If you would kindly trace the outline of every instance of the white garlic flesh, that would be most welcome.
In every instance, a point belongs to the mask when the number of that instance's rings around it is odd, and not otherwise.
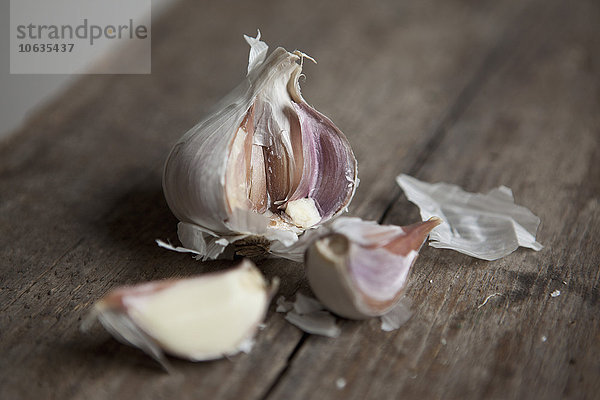
[[[211,360],[249,350],[255,334],[267,311],[271,296],[277,286],[277,280],[270,286],[250,260],[244,260],[239,266],[225,271],[190,278],[159,281],[115,289],[95,304],[91,314],[91,318],[97,318],[110,333],[122,342],[138,347],[166,366],[167,364],[162,352],[193,361]]]
[[[305,252],[306,274],[311,288],[319,301],[335,314],[351,319],[361,319],[385,315],[401,300],[411,268],[417,257],[419,250],[432,229],[442,222],[436,217],[426,221],[404,227],[388,225],[379,225],[375,222],[343,217],[334,221],[329,228],[329,233],[315,240]]]
[[[309,57],[297,51],[291,53],[282,48],[277,48],[267,57],[267,45],[260,41],[260,34],[255,38],[245,37],[251,47],[247,76],[240,86],[219,103],[215,112],[207,117],[185,134],[173,148],[164,167],[163,187],[168,206],[180,221],[178,233],[184,247],[197,251],[205,259],[217,258],[229,244],[241,241],[261,241],[267,250],[274,241],[279,248],[293,245],[306,229],[317,227],[344,211],[353,197],[358,182],[356,159],[345,136],[329,119],[307,104],[301,95],[298,80],[301,74],[303,58]]]

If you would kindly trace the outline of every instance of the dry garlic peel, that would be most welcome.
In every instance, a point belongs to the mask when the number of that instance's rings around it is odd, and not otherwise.
[[[185,247],[197,251],[205,258],[217,258],[229,244],[245,239],[256,242],[259,237],[267,250],[274,241],[280,248],[292,245],[305,230],[320,225],[345,210],[354,194],[357,183],[357,169],[356,160],[346,138],[330,120],[307,104],[301,95],[298,80],[301,74],[303,58],[308,57],[297,51],[291,53],[279,47],[267,57],[267,45],[260,41],[260,34],[255,38],[245,37],[251,47],[247,78],[217,106],[217,111],[207,117],[184,135],[172,150],[165,165],[163,180],[163,189],[170,208],[180,221],[177,234]]]
[[[259,271],[251,261],[245,260],[238,266],[229,270],[190,278],[159,281],[115,289],[94,305],[92,316],[97,317],[105,328],[118,339],[141,349],[165,365],[163,352],[194,361],[216,359],[243,351],[248,351],[257,330],[266,313],[272,293],[277,284],[269,286]]]
[[[336,323],[336,319],[333,315],[329,313],[321,303],[314,299],[303,295],[297,292],[295,302],[287,302],[282,295],[277,301],[277,312],[286,312],[285,319],[292,324],[307,333],[330,337],[334,338],[339,336],[341,332],[340,328]]]
[[[314,241],[305,253],[306,273],[311,287],[316,296],[328,309],[341,316],[352,319],[360,319],[384,315],[396,305],[402,296],[410,270],[424,241],[431,230],[442,221],[437,218],[405,227],[379,225],[371,221],[363,221],[357,218],[339,218],[330,225],[330,233]]]
[[[544,247],[536,241],[536,233],[541,220],[528,209],[515,203],[512,190],[505,186],[498,187],[485,194],[465,192],[462,188],[452,184],[440,183],[431,184],[406,175],[402,174],[395,178],[409,200],[418,206],[423,220],[435,215],[440,216],[444,222],[432,231],[430,237],[430,246],[455,250],[468,255],[490,261],[504,257],[513,252],[520,246],[527,247],[539,252]]]

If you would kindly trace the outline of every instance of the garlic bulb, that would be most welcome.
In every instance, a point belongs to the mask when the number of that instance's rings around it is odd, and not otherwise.
[[[215,359],[249,350],[258,327],[265,316],[271,297],[277,286],[277,280],[270,286],[251,261],[245,260],[238,266],[229,270],[191,278],[166,280],[115,289],[95,304],[90,319],[98,318],[104,327],[114,336],[121,341],[139,348],[167,367],[163,352],[194,361]]]
[[[185,134],[173,148],[165,164],[163,179],[163,188],[168,205],[179,220],[178,235],[183,245],[206,259],[217,258],[230,243],[262,247],[268,251],[273,243],[281,248],[292,245],[305,230],[318,226],[344,211],[354,195],[357,184],[357,163],[346,137],[329,119],[307,104],[301,95],[298,80],[301,75],[303,58],[310,58],[299,51],[291,53],[282,48],[277,48],[267,57],[268,46],[260,40],[260,31],[256,38],[245,37],[251,48],[247,76],[240,86],[221,101],[214,113],[208,116]]]
[[[433,228],[442,222],[439,218],[434,217],[429,220],[404,227],[380,225],[372,221],[366,221],[356,218],[340,218],[334,221],[329,228],[330,232],[316,240],[311,244],[306,253],[306,274],[310,285],[317,298],[331,311],[341,316],[352,319],[360,319],[384,315],[394,307],[401,298],[412,266],[422,245]]]

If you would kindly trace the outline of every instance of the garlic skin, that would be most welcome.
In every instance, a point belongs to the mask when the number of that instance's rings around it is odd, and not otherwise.
[[[445,221],[431,232],[429,246],[450,249],[478,258],[491,261],[507,256],[521,246],[539,251],[544,247],[536,239],[536,233],[541,220],[527,208],[516,204],[512,190],[504,185],[485,193],[468,193],[458,186],[442,182],[433,184],[421,181],[402,173],[395,179],[408,199],[419,207],[422,219],[426,219],[433,215],[441,216]]]
[[[93,321],[97,318],[114,337],[123,342],[139,348],[154,358],[167,368],[168,364],[162,352],[193,361],[200,361],[216,359],[250,349],[254,335],[266,314],[272,294],[277,289],[277,279],[269,286],[260,272],[250,260],[244,260],[239,266],[225,271],[184,279],[175,279],[152,282],[115,289],[95,304],[90,317]]]
[[[305,255],[306,273],[310,286],[317,298],[331,311],[343,317],[351,319],[363,319],[376,316],[382,316],[392,309],[401,299],[411,268],[415,261],[419,250],[432,229],[443,221],[433,216],[430,220],[403,227],[388,225],[380,225],[372,221],[366,221],[356,218],[340,218],[334,221],[329,228],[330,232],[314,241],[307,250]]]
[[[282,295],[277,301],[277,307],[276,311],[286,313],[284,318],[289,322],[303,331],[307,333],[319,335],[334,338],[339,336],[341,332],[340,328],[336,323],[336,319],[333,315],[329,313],[321,303],[314,299],[297,292],[295,302],[287,302]]]
[[[298,80],[301,75],[303,59],[309,57],[298,51],[291,53],[282,48],[277,48],[267,57],[268,46],[260,40],[260,31],[256,38],[244,37],[251,46],[247,78],[217,105],[216,111],[197,124],[176,143],[166,162],[163,175],[163,188],[168,205],[179,221],[178,235],[184,247],[197,251],[203,259],[213,259],[221,255],[229,244],[248,238],[261,238],[279,248],[291,246],[305,230],[318,226],[345,211],[354,194],[357,184],[357,163],[346,137],[329,119],[307,104],[301,95]]]

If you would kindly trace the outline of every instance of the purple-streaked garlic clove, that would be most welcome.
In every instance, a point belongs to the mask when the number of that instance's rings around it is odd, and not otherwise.
[[[430,231],[442,222],[439,218],[434,217],[429,220],[404,227],[388,225],[380,225],[372,221],[363,221],[357,218],[341,218],[333,222],[330,228],[330,233],[314,241],[308,249],[305,256],[306,272],[309,283],[317,298],[331,311],[343,317],[354,319],[361,319],[384,315],[396,305],[401,298],[412,266],[416,260],[419,250],[426,239]]]
[[[216,258],[232,243],[243,245],[258,243],[267,250],[273,241],[286,247],[293,245],[304,231],[322,224],[345,211],[353,196],[357,185],[357,163],[347,138],[329,119],[310,106],[301,96],[298,80],[301,75],[303,60],[309,57],[298,51],[290,52],[278,47],[267,57],[268,46],[257,38],[245,37],[251,47],[247,78],[217,106],[215,111],[186,133],[173,148],[166,162],[163,177],[163,188],[168,205],[179,220],[178,235],[183,245],[206,259]]]
[[[277,286],[277,279],[270,286],[251,261],[245,260],[238,266],[228,270],[190,278],[165,280],[114,289],[95,304],[90,317],[96,317],[111,334],[121,341],[141,349],[163,364],[167,365],[163,353],[194,361],[217,359],[250,349],[255,334],[267,311],[271,297]]]

